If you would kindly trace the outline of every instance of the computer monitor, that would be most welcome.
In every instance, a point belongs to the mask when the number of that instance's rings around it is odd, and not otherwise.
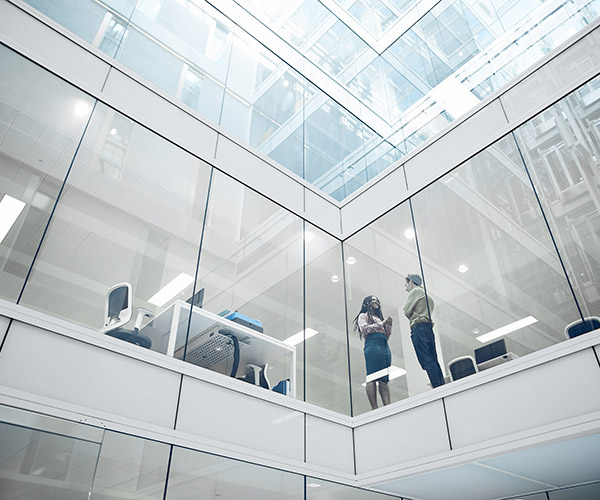
[[[203,288],[202,288],[191,297],[186,302],[191,304],[192,305],[197,307],[202,308],[205,289]]]
[[[507,354],[507,351],[505,339],[501,339],[474,350],[475,358],[477,364],[480,364],[500,356]]]

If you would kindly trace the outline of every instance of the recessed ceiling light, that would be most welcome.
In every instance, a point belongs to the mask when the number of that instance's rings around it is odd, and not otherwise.
[[[474,328],[473,330],[473,334],[478,334],[480,333],[480,329],[478,328]]]
[[[307,487],[314,488],[322,487],[321,486],[321,484],[317,483],[310,482],[312,483],[307,483]]]
[[[193,283],[194,279],[193,277],[185,273],[181,273],[175,278],[156,293],[152,297],[148,299],[148,302],[159,307],[161,307],[187,287]]]
[[[482,335],[476,338],[479,342],[484,343],[488,342],[502,336],[530,325],[538,321],[535,317],[531,316],[522,319],[506,325],[502,327]]]
[[[348,257],[346,261],[348,265],[354,265],[356,262],[356,258],[352,257]]]
[[[304,235],[304,237],[305,241],[309,242],[313,240],[314,238],[314,233],[310,231],[306,231]]]
[[[0,203],[0,243],[2,242],[16,221],[26,204],[26,203],[22,201],[5,194]]]
[[[78,102],[74,107],[74,111],[77,116],[81,117],[85,117],[89,112],[90,108],[89,104],[88,104],[84,102]]]
[[[409,239],[413,239],[415,237],[415,233],[413,228],[407,228],[404,232],[404,234],[405,238]]]
[[[458,271],[461,273],[466,273],[469,269],[468,265],[462,264],[460,266],[459,264]]]
[[[284,340],[283,343],[288,344],[286,345],[294,346],[318,334],[319,332],[311,328],[306,328],[306,329],[295,334]]]
[[[332,275],[330,279],[333,283],[336,283],[340,281],[340,277],[337,275]]]
[[[112,128],[110,131],[110,135],[114,135],[113,136],[117,134],[117,130],[116,128]]]

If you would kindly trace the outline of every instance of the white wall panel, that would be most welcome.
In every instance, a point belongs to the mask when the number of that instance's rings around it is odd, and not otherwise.
[[[248,453],[271,454],[299,461],[303,461],[304,433],[304,422],[303,413],[295,411],[249,396],[184,376],[176,429],[184,432],[246,448]]]
[[[598,28],[557,56],[505,93],[500,98],[511,124],[517,124],[543,109],[590,78],[596,75],[600,67],[600,29]]]
[[[304,188],[305,194],[305,216],[308,221],[329,232],[335,236],[341,237],[340,220],[340,210],[336,205],[311,191],[310,189]]]
[[[400,166],[386,176],[380,181],[372,185],[365,191],[343,206],[341,210],[342,224],[342,230],[344,237],[348,236],[370,222],[375,218],[397,205],[402,200],[408,197],[408,192],[406,188],[406,182],[404,174],[404,167]]]
[[[216,156],[217,166],[237,179],[298,214],[302,213],[304,209],[304,186],[265,161],[226,137],[221,135],[218,141]]]
[[[100,418],[109,418],[113,414],[143,422],[173,428],[180,376],[174,373],[140,361],[22,323],[13,321],[10,331],[0,355],[0,384],[23,391],[94,410],[94,415]]]
[[[435,401],[428,404],[410,409],[398,414],[355,428],[355,443],[357,474],[378,470],[450,450],[442,401]]]
[[[0,345],[1,345],[3,341],[7,331],[10,320],[9,318],[2,316],[0,316]]]
[[[508,124],[500,102],[496,99],[474,114],[410,159],[405,164],[406,174],[409,190],[413,192],[423,187],[442,175],[450,169],[458,165],[505,133]]]
[[[109,64],[76,44],[7,1],[2,1],[0,5],[0,39],[7,44],[47,68],[83,88],[93,92],[100,92],[110,68]]]
[[[113,68],[109,75],[102,93],[109,103],[139,122],[173,141],[177,144],[200,157],[209,161],[213,158],[216,145],[217,135],[216,131],[160,96],[119,71]]]
[[[354,474],[354,469],[352,431],[350,427],[345,426],[311,416],[307,414],[306,425],[306,462],[311,465],[321,466],[347,473]]]
[[[600,394],[600,370],[592,349],[587,349],[511,375],[448,397],[446,399],[446,408],[453,449],[474,444],[547,425],[600,410],[600,398],[590,396],[594,394]]]

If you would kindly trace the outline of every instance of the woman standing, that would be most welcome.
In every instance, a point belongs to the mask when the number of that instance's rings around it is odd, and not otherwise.
[[[387,369],[391,366],[391,352],[388,345],[388,340],[391,334],[392,318],[388,316],[384,321],[379,299],[375,296],[368,296],[364,298],[360,312],[354,320],[354,328],[359,331],[360,338],[364,340],[364,352],[367,376],[366,381],[366,393],[372,409],[377,409],[377,386],[384,406],[391,402],[388,384],[389,378]]]

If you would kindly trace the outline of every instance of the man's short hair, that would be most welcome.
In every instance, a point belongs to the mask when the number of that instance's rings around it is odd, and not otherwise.
[[[422,285],[422,280],[419,274],[408,274],[406,277],[407,280],[411,281],[417,285],[420,286]]]

